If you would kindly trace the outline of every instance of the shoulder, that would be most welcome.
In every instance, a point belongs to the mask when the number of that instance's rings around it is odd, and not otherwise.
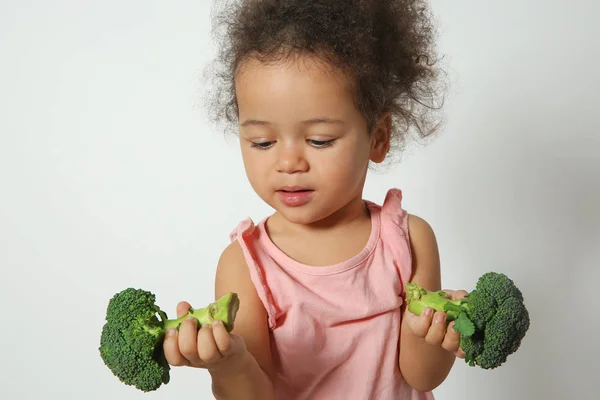
[[[421,247],[425,246],[426,247],[436,244],[436,237],[433,229],[427,221],[420,217],[412,214],[408,214],[408,226],[411,239],[411,244]]]
[[[412,257],[412,274],[411,281],[419,284],[429,290],[437,290],[441,289],[440,256],[436,236],[433,229],[429,223],[416,215],[408,214],[408,225],[410,242]]]
[[[244,268],[246,263],[244,257],[242,249],[238,241],[232,241],[222,252],[219,259],[218,269],[226,270]]]
[[[217,278],[221,277],[228,278],[234,278],[237,276],[250,279],[250,275],[246,258],[241,242],[245,243],[244,247],[251,241],[250,238],[254,236],[257,230],[257,226],[250,218],[246,218],[238,223],[234,230],[229,234],[230,243],[225,248],[220,255],[217,267]]]
[[[224,249],[219,258],[216,273],[215,293],[217,298],[229,292],[250,292],[255,291],[251,278],[248,266],[244,256],[242,248],[238,241],[233,241]],[[246,293],[248,296],[250,293]]]

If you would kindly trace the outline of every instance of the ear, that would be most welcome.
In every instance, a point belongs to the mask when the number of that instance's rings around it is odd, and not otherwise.
[[[376,163],[380,163],[384,161],[387,154],[390,148],[390,140],[392,125],[391,113],[385,112],[379,119],[374,129],[371,134],[371,145],[370,160]]]

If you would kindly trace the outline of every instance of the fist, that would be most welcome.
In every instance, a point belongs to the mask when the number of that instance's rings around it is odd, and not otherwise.
[[[453,328],[455,322],[446,323],[446,314],[440,311],[436,311],[431,308],[427,308],[418,316],[406,310],[403,317],[405,319],[408,326],[415,335],[424,339],[426,343],[439,346],[461,358],[465,358],[465,353],[459,348],[460,340],[460,335]],[[443,290],[449,295],[452,300],[460,300],[468,293],[463,290],[458,291],[448,290]]]
[[[171,329],[166,333],[163,346],[166,359],[171,366],[188,366],[198,368],[204,368],[210,371],[233,370],[241,366],[246,350],[246,346],[242,337],[228,332],[221,321],[214,321],[212,325],[205,325],[198,329],[198,321],[191,317],[180,325],[179,330]],[[191,306],[186,302],[180,302],[177,307],[177,314],[179,318],[186,314]]]

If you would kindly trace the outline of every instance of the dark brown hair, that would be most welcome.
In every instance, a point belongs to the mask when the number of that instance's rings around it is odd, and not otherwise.
[[[440,124],[437,111],[441,109],[441,76],[435,49],[435,32],[432,15],[426,0],[218,0],[213,11],[214,24],[213,33],[218,45],[218,55],[209,72],[210,82],[213,86],[209,98],[209,109],[211,120],[232,128],[238,116],[234,82],[234,77],[240,64],[251,56],[264,61],[279,61],[298,54],[309,54],[319,57],[338,68],[350,78],[355,88],[356,103],[371,129],[383,113],[390,112],[392,116],[392,147],[403,148],[408,134],[414,132],[418,138],[426,138],[436,131]]]

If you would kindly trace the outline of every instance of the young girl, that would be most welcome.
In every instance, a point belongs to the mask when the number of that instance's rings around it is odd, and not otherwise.
[[[223,101],[220,114],[237,123],[245,171],[254,191],[276,212],[256,224],[247,218],[231,234],[232,243],[223,251],[216,272],[216,297],[236,291],[242,302],[231,334],[219,323],[199,328],[190,320],[168,333],[163,346],[170,365],[206,368],[211,374],[216,399],[359,399],[433,399],[431,391],[446,378],[457,356],[462,357],[451,322],[447,330],[443,313],[429,311],[418,317],[403,309],[403,287],[410,280],[432,290],[441,290],[439,258],[434,232],[426,222],[402,209],[402,191],[391,189],[381,206],[362,198],[369,163],[383,163],[394,144],[401,147],[411,129],[423,136],[431,134],[427,103],[434,99],[436,75],[432,28],[425,0],[244,0],[227,3],[220,17],[225,27],[219,60],[223,67],[216,105]],[[191,306],[184,302],[178,305],[179,316]],[[449,291],[457,299],[466,293]]]

